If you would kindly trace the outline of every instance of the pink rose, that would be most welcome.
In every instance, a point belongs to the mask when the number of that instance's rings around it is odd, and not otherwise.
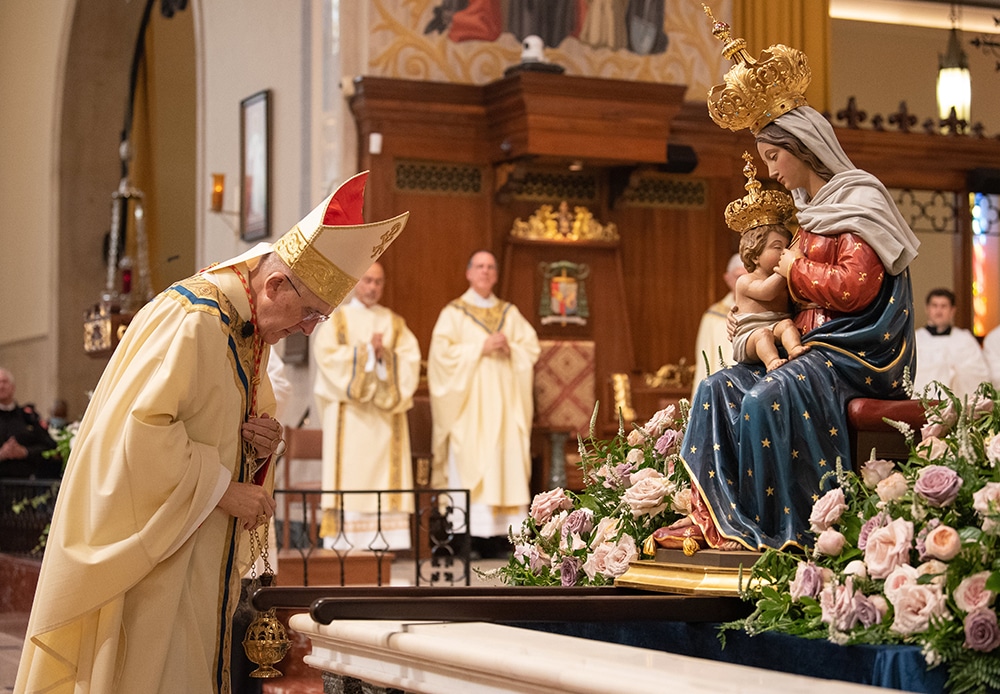
[[[993,435],[986,446],[986,454],[991,466],[996,467],[997,463],[1000,462],[1000,434]]]
[[[901,588],[906,585],[915,584],[918,578],[918,573],[915,567],[908,564],[904,564],[895,568],[885,579],[883,591],[890,602],[895,602]]]
[[[675,409],[674,404],[669,406],[655,413],[643,428],[650,438],[658,438],[666,428],[673,424]]]
[[[965,636],[964,647],[981,652],[989,652],[1000,646],[1000,628],[998,628],[996,613],[990,609],[977,609],[966,616],[963,622]]]
[[[944,595],[940,586],[932,584],[914,584],[902,585],[893,604],[895,611],[894,619],[890,630],[905,636],[924,632],[928,629],[931,617],[944,617],[948,614]]]
[[[844,535],[838,531],[832,528],[827,528],[818,537],[816,541],[815,548],[817,553],[828,556],[839,556],[843,550],[846,539]]]
[[[871,577],[877,579],[883,579],[896,567],[906,563],[913,543],[913,522],[899,518],[890,522],[887,526],[873,530],[869,535],[864,553],[864,559]]]
[[[793,601],[797,601],[803,596],[811,598],[816,598],[823,586],[823,574],[819,567],[815,564],[811,562],[798,562],[796,569],[796,573],[794,578],[789,585],[789,591]]]
[[[667,496],[672,491],[672,485],[667,479],[657,472],[655,476],[646,476],[635,483],[626,490],[623,499],[629,507],[634,518],[638,518],[642,516],[654,516],[662,512],[666,509],[668,501]]]
[[[989,398],[981,394],[977,394],[971,396],[968,406],[973,412],[973,418],[975,419],[981,416],[992,413],[994,408],[994,402]]]
[[[861,474],[864,485],[870,489],[874,489],[878,483],[887,477],[892,471],[895,465],[893,461],[878,459],[873,459],[864,463],[861,470]]]
[[[600,545],[606,542],[614,542],[620,529],[618,519],[612,516],[606,516],[599,521],[597,526],[591,534],[590,543],[591,550],[596,550]]]
[[[844,575],[849,575],[854,576],[860,579],[864,579],[868,577],[868,573],[867,568],[863,561],[859,560],[851,560],[846,566],[843,571]]]
[[[604,575],[609,578],[616,578],[625,573],[629,567],[630,563],[638,557],[638,551],[634,540],[630,535],[624,534],[606,558]]]
[[[839,520],[843,512],[847,507],[842,489],[838,487],[830,490],[823,495],[813,506],[809,520],[811,529],[815,534],[827,529]]]
[[[561,536],[562,527],[568,515],[567,511],[563,510],[556,514],[546,521],[538,531],[540,537],[548,541]]]
[[[948,451],[948,446],[946,442],[935,436],[925,436],[921,442],[916,447],[917,454],[930,462],[943,458]]]
[[[927,422],[921,429],[921,438],[926,439],[932,437],[936,438],[947,434],[957,421],[957,414],[953,403],[949,400],[943,409],[938,408],[932,409],[927,412]]]
[[[598,574],[605,575],[607,570],[606,565],[607,558],[615,548],[614,544],[610,542],[605,542],[598,545],[588,557],[582,568],[592,582]]]
[[[908,485],[903,475],[898,472],[894,472],[877,484],[875,490],[883,504],[900,499],[905,495],[908,490]]]
[[[529,570],[533,573],[538,575],[543,567],[549,566],[551,557],[535,545],[530,548],[528,555],[528,560]]]
[[[949,561],[955,557],[961,549],[961,540],[957,531],[952,527],[945,525],[939,525],[929,532],[925,540],[925,552],[927,556],[943,561]]]
[[[638,429],[632,429],[627,436],[627,441],[628,445],[634,447],[641,446],[644,442],[646,438],[642,430]]]
[[[821,621],[832,626],[836,631],[847,632],[859,622],[854,600],[855,594],[853,587],[853,578],[848,577],[843,585],[831,584],[823,588],[819,596],[822,612]]]
[[[992,606],[996,595],[985,587],[991,571],[983,571],[971,575],[962,580],[954,591],[953,595],[956,605],[962,610],[967,612]]]
[[[537,524],[544,524],[550,519],[553,513],[559,510],[572,508],[573,503],[562,488],[556,488],[551,490],[537,494],[532,501],[530,509],[530,515]]]
[[[690,487],[686,487],[672,496],[671,505],[672,510],[681,515],[689,515],[692,511],[693,506],[692,497],[692,491]]]
[[[919,471],[913,490],[927,501],[929,505],[940,508],[950,505],[956,498],[963,482],[954,469],[940,465],[929,465]]]
[[[997,521],[997,516],[1000,516],[1000,483],[989,482],[973,494],[973,509],[984,519],[982,528],[984,532],[997,535],[1000,530],[1000,525]]]
[[[650,479],[656,479],[660,480],[665,479],[664,475],[653,468],[642,468],[630,476],[630,483],[633,485],[643,480]]]

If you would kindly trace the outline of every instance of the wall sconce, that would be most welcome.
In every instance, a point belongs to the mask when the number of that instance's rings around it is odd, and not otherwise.
[[[937,100],[941,120],[949,119],[952,108],[954,108],[957,119],[969,122],[971,99],[971,79],[967,57],[960,44],[959,33],[956,24],[957,17],[955,6],[951,6],[951,19],[952,25],[945,55],[939,55],[939,71],[937,81]]]
[[[222,212],[225,187],[225,175],[221,173],[212,173],[211,205],[210,208],[212,212]]]

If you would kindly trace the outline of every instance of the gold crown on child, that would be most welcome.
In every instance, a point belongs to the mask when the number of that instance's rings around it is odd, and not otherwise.
[[[725,219],[728,227],[741,234],[751,229],[765,225],[778,224],[788,226],[795,221],[795,204],[790,195],[782,191],[774,190],[761,191],[761,184],[756,178],[756,168],[753,164],[753,159],[749,152],[744,151],[743,158],[746,163],[742,171],[748,180],[745,186],[747,195],[728,204],[725,212]]]
[[[747,128],[755,135],[766,125],[785,113],[807,104],[804,93],[811,80],[811,72],[806,55],[799,50],[780,44],[776,44],[761,52],[759,59],[755,61],[747,51],[747,41],[742,38],[732,39],[729,25],[715,19],[710,8],[703,4],[703,8],[713,24],[712,34],[724,43],[723,56],[736,62],[724,77],[725,83],[711,87],[708,96],[708,108],[711,118],[720,126],[735,131]]]

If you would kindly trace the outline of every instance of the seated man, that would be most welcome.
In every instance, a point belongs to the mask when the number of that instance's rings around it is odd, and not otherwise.
[[[15,382],[12,374],[6,369],[0,368],[0,477],[49,479],[60,478],[62,469],[62,460],[58,455],[44,456],[45,451],[54,451],[56,444],[40,421],[38,414],[31,405],[19,406],[14,398]]]
[[[973,393],[981,382],[990,380],[990,372],[978,342],[970,331],[953,325],[956,310],[954,293],[948,289],[938,288],[928,292],[926,303],[927,325],[915,331],[915,340],[917,351],[916,373],[912,375],[914,397],[920,397],[927,385],[934,381],[940,382],[960,398]]]

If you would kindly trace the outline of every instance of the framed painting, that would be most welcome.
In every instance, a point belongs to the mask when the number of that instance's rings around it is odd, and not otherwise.
[[[270,235],[270,90],[263,90],[240,101],[240,183],[241,187],[240,206],[240,236],[245,241],[254,241],[265,238]]]

